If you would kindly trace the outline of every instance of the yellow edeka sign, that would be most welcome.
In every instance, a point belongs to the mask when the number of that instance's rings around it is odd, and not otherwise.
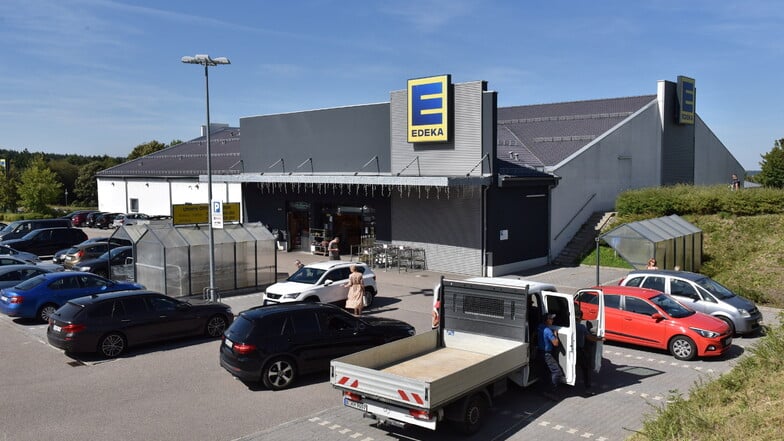
[[[204,224],[210,223],[210,217],[209,204],[176,204],[172,206],[173,219],[173,225]],[[240,203],[223,203],[223,218],[224,222],[240,222]]]
[[[677,90],[679,109],[678,120],[679,124],[689,124],[693,126],[695,118],[696,92],[695,79],[683,76],[678,76]]]
[[[432,142],[439,142],[448,141],[449,127],[449,96],[450,74],[432,77],[408,80],[407,94],[408,98],[408,130],[407,139],[409,143]]]

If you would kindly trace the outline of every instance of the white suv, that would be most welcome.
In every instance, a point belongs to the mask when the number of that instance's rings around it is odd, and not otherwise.
[[[372,270],[365,263],[334,261],[326,261],[306,265],[293,274],[285,281],[273,284],[264,291],[263,305],[299,301],[308,301],[328,303],[344,302],[347,298],[348,288],[344,286],[348,281],[351,265],[355,265],[363,275],[365,290],[365,297],[364,302],[365,306],[370,306],[377,292],[376,277]]]

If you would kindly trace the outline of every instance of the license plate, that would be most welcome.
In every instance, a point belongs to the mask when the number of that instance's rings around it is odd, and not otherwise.
[[[52,329],[53,329],[54,332],[61,332],[62,328],[61,327],[57,325],[53,325]]]
[[[227,346],[229,348],[233,348],[233,342],[231,340],[227,339],[225,339],[224,342],[225,346]]]
[[[366,412],[367,410],[367,404],[365,403],[361,403],[351,400],[347,398],[344,398],[344,405],[348,407],[349,407]]]

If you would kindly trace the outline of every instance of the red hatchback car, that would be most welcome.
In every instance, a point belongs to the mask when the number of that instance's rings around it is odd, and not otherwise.
[[[622,286],[599,286],[578,291],[575,301],[581,309],[586,320],[596,318],[600,292],[604,294],[605,314],[605,338],[608,340],[668,350],[677,360],[691,360],[697,357],[719,356],[728,350],[732,342],[732,336],[728,325],[715,317],[687,308],[668,295],[656,290]]]

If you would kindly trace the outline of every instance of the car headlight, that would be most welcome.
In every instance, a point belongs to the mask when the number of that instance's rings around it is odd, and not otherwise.
[[[413,328],[409,329],[408,328],[408,332],[409,336],[414,336],[416,334],[416,330]]]
[[[299,293],[293,293],[289,294],[286,294],[282,296],[282,298],[287,299],[295,299],[301,294]]]
[[[745,309],[740,309],[739,307],[738,311],[741,316],[745,318],[747,318],[751,317],[750,313]]]
[[[719,336],[720,334],[716,332],[702,329],[694,327],[690,327],[690,329],[694,331],[703,337],[708,338],[714,338]]]
[[[83,266],[78,268],[79,271],[87,272],[91,271],[91,267],[89,266]]]

